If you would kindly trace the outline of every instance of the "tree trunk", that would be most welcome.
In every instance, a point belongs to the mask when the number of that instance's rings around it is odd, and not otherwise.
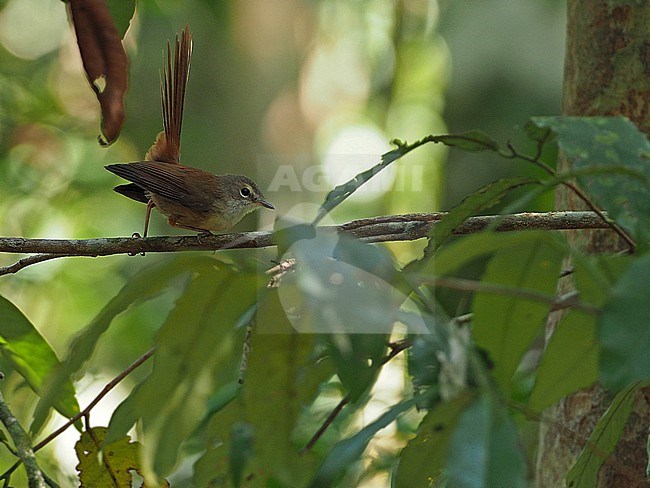
[[[568,0],[567,40],[565,60],[563,113],[569,115],[626,115],[646,134],[650,134],[650,2],[622,1]],[[536,472],[536,483],[539,488],[552,488],[565,486],[566,475],[578,456],[598,419],[605,411],[611,399],[604,389],[597,385],[591,388],[568,396],[546,412],[540,427],[540,436]],[[645,470],[647,463],[646,445],[650,420],[650,389],[638,391],[633,411],[615,451],[603,464],[598,477],[598,487],[629,487],[648,486]],[[612,231],[577,231],[571,235],[572,244],[588,253],[611,252],[623,248]],[[584,206],[571,192],[562,187],[557,194],[556,209],[580,209]],[[560,314],[552,314],[547,325],[547,337],[551,336]],[[569,169],[571,163],[561,156],[558,165],[560,171]],[[571,287],[570,278],[558,285],[566,290]]]

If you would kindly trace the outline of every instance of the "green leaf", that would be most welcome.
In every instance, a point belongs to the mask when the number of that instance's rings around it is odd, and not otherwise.
[[[550,128],[538,126],[533,120],[528,120],[524,126],[524,130],[529,138],[534,141],[540,144],[543,144],[549,141],[555,137],[554,132]]]
[[[230,466],[231,476],[234,486],[240,488],[245,467],[253,456],[253,446],[254,430],[252,426],[245,422],[237,422],[232,426],[231,433],[230,456]]]
[[[425,488],[435,486],[445,469],[450,439],[462,413],[475,396],[471,393],[466,391],[448,402],[440,403],[427,413],[418,428],[416,437],[410,440],[406,447],[401,452],[395,476],[395,487],[400,488]]]
[[[345,470],[355,461],[359,458],[367,446],[369,441],[373,438],[378,431],[386,427],[400,415],[414,406],[416,399],[410,399],[395,405],[373,422],[361,430],[353,436],[337,443],[329,453],[310,482],[309,487],[314,488],[333,486],[337,479],[344,474]]]
[[[571,488],[590,488],[598,485],[597,481],[600,468],[614,450],[622,434],[628,419],[632,411],[636,394],[639,388],[647,386],[648,384],[634,383],[618,393],[605,413],[598,421],[583,449],[575,463],[567,475],[567,486]]]
[[[435,142],[435,136],[430,135],[422,139],[411,144],[395,139],[391,140],[398,147],[382,155],[380,162],[374,166],[358,174],[346,183],[339,185],[329,192],[317,213],[312,225],[315,225],[322,220],[325,216],[349,197],[360,187],[382,170],[387,167],[395,161],[416,148],[430,142]]]
[[[105,427],[96,427],[89,431],[84,431],[75,445],[75,450],[79,463],[76,467],[82,487],[90,488],[97,487],[132,487],[132,470],[141,473],[140,458],[139,454],[140,444],[136,442],[131,442],[130,435],[104,446],[102,452],[102,445],[105,439],[107,430]]]
[[[65,360],[56,368],[48,379],[46,388],[36,408],[31,428],[32,433],[39,431],[52,404],[52,399],[58,392],[63,384],[78,373],[93,353],[98,341],[111,324],[114,318],[135,303],[147,301],[157,296],[169,287],[171,281],[190,272],[216,265],[217,261],[211,258],[194,256],[169,259],[143,269],[130,278],[121,290],[107,304],[89,324],[72,339]]]
[[[509,392],[512,377],[523,356],[530,347],[533,340],[543,331],[550,304],[518,296],[497,295],[492,293],[476,292],[473,303],[473,336],[476,343],[487,351],[494,364],[493,376],[505,393]],[[482,283],[493,283],[541,293],[550,296],[554,295],[564,251],[554,238],[537,233],[519,233],[520,239],[511,246],[497,251],[490,261],[482,278]]]
[[[108,441],[122,437],[137,420],[141,419],[146,444],[152,447],[145,452],[149,457],[147,464],[152,466],[156,474],[163,476],[169,473],[176,463],[181,444],[190,437],[202,420],[206,403],[215,389],[234,380],[237,372],[233,354],[240,351],[234,339],[243,332],[234,329],[238,319],[255,301],[257,289],[255,276],[231,272],[225,268],[202,268],[190,280],[159,333],[152,371],[114,411],[109,427]]]
[[[604,385],[611,390],[618,391],[639,380],[650,379],[650,355],[647,348],[650,343],[650,327],[648,327],[650,314],[650,301],[648,297],[648,278],[650,274],[650,253],[635,260],[613,288],[598,320],[597,334],[601,345],[600,365],[601,379]]]
[[[24,378],[31,389],[41,396],[48,377],[54,369],[60,365],[59,361],[51,347],[30,321],[15,305],[0,295],[0,351],[8,363]],[[60,387],[51,397],[51,403],[63,416],[68,418],[73,416],[79,412],[79,406],[75,397],[75,388],[68,377],[66,381],[61,382]]]
[[[550,128],[557,134],[559,146],[572,161],[572,167],[574,171],[599,169],[610,170],[605,173],[579,177],[580,183],[601,207],[608,212],[608,216],[632,233],[640,244],[648,240],[650,225],[650,166],[648,159],[650,152],[650,143],[644,134],[637,129],[631,121],[624,117],[559,117],[535,117],[530,120],[540,128]]]
[[[434,225],[432,230],[428,234],[429,241],[424,251],[424,255],[421,259],[410,262],[404,269],[408,272],[419,271],[436,252],[445,241],[451,237],[454,230],[468,218],[482,210],[496,204],[505,194],[517,187],[540,182],[536,179],[524,177],[517,177],[497,181],[483,187],[464,199],[459,205],[450,210],[448,214],[439,222]]]
[[[373,386],[382,365],[381,360],[386,353],[389,336],[380,334],[334,334],[327,337],[330,344],[329,351],[338,376],[347,392],[350,403],[354,403],[360,398]]]
[[[245,419],[252,424],[256,435],[254,464],[257,468],[256,472],[263,472],[287,486],[304,486],[315,467],[315,457],[312,453],[300,454],[300,449],[306,441],[298,438],[297,428],[301,415],[314,399],[320,384],[332,376],[332,367],[330,361],[318,361],[314,356],[315,336],[288,332],[288,334],[259,334],[254,336],[250,361],[243,394]]]
[[[433,141],[441,143],[447,146],[454,147],[461,150],[469,152],[477,152],[486,150],[493,151],[499,151],[499,143],[482,131],[478,130],[473,130],[459,134],[452,134],[435,136]]]
[[[528,404],[529,408],[536,412],[540,412],[554,404],[565,396],[578,390],[589,386],[598,380],[598,344],[595,337],[595,316],[576,311],[571,311],[565,315],[557,326],[544,350],[542,359],[536,375],[535,382]]]
[[[488,395],[483,395],[463,412],[453,433],[448,449],[448,460],[447,465],[449,486],[461,488],[505,487],[516,488],[526,486],[526,466],[522,448],[518,442],[516,428],[509,417],[505,408]]]
[[[284,309],[291,312],[288,316],[295,329],[302,333],[332,333],[385,334],[392,332],[393,325],[399,318],[400,306],[408,298],[390,283],[397,272],[389,254],[376,247],[346,236],[320,230],[315,239],[304,239],[297,242],[290,248],[291,256],[297,260],[296,270],[283,277],[279,295]],[[427,330],[422,323],[419,331],[411,331],[422,333]]]
[[[319,360],[321,356],[314,353],[316,335],[297,334],[288,323],[276,294],[271,293],[262,305],[256,318],[255,331],[251,339],[251,353],[240,398],[229,405],[212,418],[205,430],[211,441],[207,450],[194,466],[194,486],[208,486],[211,480],[229,477],[232,447],[231,426],[238,421],[245,421],[254,431],[253,455],[242,472],[243,479],[253,474],[256,483],[262,486],[305,486],[316,466],[316,457],[313,452],[302,454],[298,452],[314,432],[311,428],[306,432],[298,426],[303,415],[311,415],[306,407],[312,403],[317,393],[319,385],[333,375],[331,361]],[[308,419],[308,426],[314,426],[313,419]]]

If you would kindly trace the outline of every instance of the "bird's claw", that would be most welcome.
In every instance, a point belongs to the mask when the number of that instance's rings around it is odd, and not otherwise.
[[[136,256],[134,255],[140,254],[141,256],[145,256],[145,252],[139,252],[141,253],[134,252],[130,252],[129,251],[128,256]],[[143,237],[138,233],[138,232],[134,232],[131,237],[134,239],[139,239]]]

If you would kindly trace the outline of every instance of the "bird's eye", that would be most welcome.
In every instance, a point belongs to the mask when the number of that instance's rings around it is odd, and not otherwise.
[[[251,189],[247,187],[244,187],[240,189],[240,195],[245,198],[251,195]]]

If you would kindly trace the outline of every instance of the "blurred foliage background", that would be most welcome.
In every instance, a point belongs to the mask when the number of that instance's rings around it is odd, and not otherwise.
[[[131,235],[142,228],[145,207],[112,192],[118,180],[102,168],[105,164],[140,160],[161,128],[159,77],[165,43],[188,22],[194,36],[194,51],[183,126],[183,162],[216,173],[243,173],[255,178],[279,211],[249,216],[236,229],[271,228],[311,219],[327,191],[375,163],[394,137],[411,141],[431,133],[460,132],[478,127],[501,140],[517,139],[528,116],[560,113],[565,2],[556,0],[458,2],[429,0],[243,0],[216,2],[209,0],[140,0],[124,43],[130,58],[130,80],[127,95],[127,119],[120,139],[108,149],[97,144],[99,110],[85,77],[63,3],[58,0],[0,0],[0,234],[7,236],[55,238],[84,238]],[[19,306],[60,354],[73,333],[83,327],[139,268],[164,256],[57,259],[0,279],[0,293]],[[336,210],[329,221],[338,222],[381,214],[445,210],[476,188],[499,177],[536,171],[526,166],[496,160],[491,154],[448,153],[443,147],[426,146],[401,160],[375,183]],[[111,326],[79,388],[82,407],[108,379],[146,349],[174,299],[173,289],[158,298],[134,309]],[[16,388],[12,406],[28,418],[35,398],[9,373],[5,388]],[[420,251],[421,243],[390,245],[402,263]],[[152,235],[181,234],[156,213],[152,222]],[[545,199],[529,210],[550,209],[551,201]],[[0,265],[12,264],[19,256],[2,255]]]

